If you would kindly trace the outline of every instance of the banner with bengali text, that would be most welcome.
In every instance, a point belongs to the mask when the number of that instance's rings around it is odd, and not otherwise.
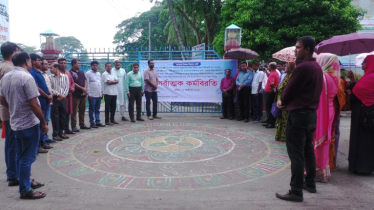
[[[222,102],[222,94],[220,88],[221,79],[225,76],[225,69],[232,69],[231,75],[235,77],[237,66],[237,60],[203,60],[175,61],[171,60],[169,61],[154,61],[155,65],[154,69],[157,70],[159,80],[157,92],[158,92],[158,101],[177,102]],[[148,67],[147,61],[140,61],[140,72],[143,73]]]
[[[8,0],[1,0],[0,3],[0,45],[8,41],[9,41],[9,8]]]

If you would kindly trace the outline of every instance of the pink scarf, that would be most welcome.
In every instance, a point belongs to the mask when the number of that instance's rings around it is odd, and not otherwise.
[[[353,92],[362,103],[366,106],[370,106],[374,104],[374,55],[369,55],[365,58],[366,64],[365,73],[363,77],[358,81],[353,89]]]

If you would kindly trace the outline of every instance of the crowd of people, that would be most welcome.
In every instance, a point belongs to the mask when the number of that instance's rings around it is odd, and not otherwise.
[[[292,177],[291,182],[291,190],[284,195],[277,193],[277,198],[296,201],[302,201],[302,188],[315,194],[316,190],[315,182],[328,182],[331,176],[331,172],[337,168],[337,158],[340,134],[340,115],[342,110],[347,111],[352,107],[352,117],[349,156],[349,171],[355,173],[366,174],[374,172],[374,162],[372,161],[374,152],[374,85],[374,55],[368,55],[361,67],[366,73],[357,83],[355,76],[352,71],[348,71],[347,80],[341,76],[341,65],[336,55],[328,53],[321,53],[315,59],[313,56],[315,45],[313,37],[306,36],[299,39],[296,44],[296,62],[278,63],[270,61],[261,68],[261,62],[248,63],[242,62],[235,77],[231,77],[231,69],[226,70],[226,76],[221,80],[222,100],[222,114],[221,119],[228,119],[232,120],[236,117],[238,121],[242,120],[246,123],[250,121],[257,123],[261,122],[263,107],[263,101],[266,112],[266,117],[261,123],[267,128],[276,128],[275,137],[276,141],[286,142],[288,152],[291,162]],[[239,110],[235,113],[235,104],[238,105]]]
[[[128,100],[129,117],[131,122],[144,121],[141,117],[141,106],[142,96],[145,95],[148,120],[161,119],[157,114],[157,96],[158,78],[153,59],[148,61],[149,68],[143,74],[139,73],[139,67],[136,63],[132,65],[132,70],[128,73],[122,68],[119,60],[114,60],[114,68],[110,62],[105,64],[105,71],[102,75],[98,70],[99,62],[91,61],[91,69],[85,73],[81,70],[81,63],[79,59],[72,59],[71,64],[72,68],[67,71],[67,59],[61,58],[56,62],[50,63],[44,58],[36,54],[29,54],[25,52],[14,43],[6,42],[1,47],[1,52],[4,60],[0,64],[0,92],[1,104],[0,116],[3,123],[3,133],[5,137],[5,157],[8,186],[19,186],[20,199],[38,199],[47,196],[44,192],[33,191],[45,185],[30,178],[31,165],[35,160],[38,153],[47,153],[49,149],[53,148],[52,143],[66,139],[71,135],[83,129],[97,128],[119,124],[115,119],[115,114],[118,106],[122,121],[129,121],[125,116],[125,101]],[[101,101],[104,97],[105,104],[105,123],[101,123],[100,116]],[[89,104],[89,126],[85,125],[86,100]],[[48,122],[52,120],[52,139],[48,135]],[[136,103],[137,116],[134,118],[134,103]],[[79,129],[77,123],[77,111],[79,118]],[[153,106],[152,113],[150,107],[151,99]],[[50,74],[46,73],[50,69]]]

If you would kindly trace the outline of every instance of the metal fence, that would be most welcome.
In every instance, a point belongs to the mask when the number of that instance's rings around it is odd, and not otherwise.
[[[79,52],[74,52],[66,54],[65,57],[67,60],[67,69],[72,68],[70,63],[73,58],[79,58],[81,61],[81,69],[85,72],[91,69],[89,64],[94,60],[99,63],[99,72],[103,73],[105,70],[105,63],[109,62],[113,63],[116,58],[121,62],[121,66],[128,72],[130,72],[133,64],[150,59],[155,60],[208,60],[221,59],[221,57],[215,52],[214,47],[207,47],[207,50],[199,51],[192,51],[190,47],[186,48],[186,51],[176,47],[169,47],[159,48],[155,47],[150,51],[146,48],[125,49],[119,52],[114,50],[111,53],[109,49],[105,52],[105,50],[83,50]],[[182,102],[158,102],[158,113],[221,113],[221,103],[204,103]],[[145,107],[145,102],[142,103],[142,113],[146,112]]]

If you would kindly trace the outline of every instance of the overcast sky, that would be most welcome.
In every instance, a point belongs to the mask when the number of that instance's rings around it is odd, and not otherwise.
[[[73,36],[80,40],[85,48],[114,48],[113,37],[117,31],[116,26],[124,20],[132,17],[139,13],[150,10],[153,5],[147,0],[9,0],[9,15],[10,41],[40,48],[40,33],[50,29],[61,36]]]

